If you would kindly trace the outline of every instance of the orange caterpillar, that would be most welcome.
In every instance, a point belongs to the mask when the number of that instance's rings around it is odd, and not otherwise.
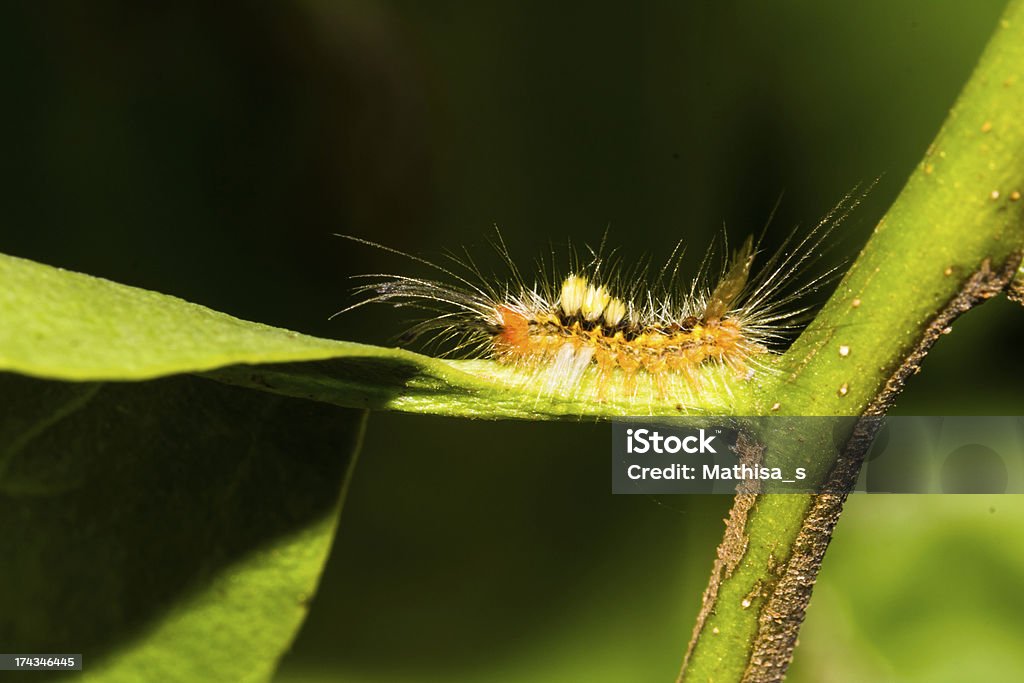
[[[633,304],[616,297],[603,285],[592,283],[584,276],[571,274],[562,281],[557,301],[537,309],[529,305],[500,304],[495,307],[491,330],[494,359],[507,364],[550,367],[549,375],[559,381],[548,383],[574,384],[593,362],[598,368],[598,387],[605,387],[616,368],[624,374],[626,385],[632,385],[635,373],[643,372],[662,378],[666,372],[682,374],[689,383],[696,383],[695,369],[705,362],[721,363],[744,375],[747,370],[747,360],[755,355],[767,352],[767,348],[748,333],[740,319],[728,317],[727,312],[747,282],[753,257],[752,240],[748,239],[700,312],[681,312],[670,317],[671,322],[651,321],[650,316],[638,314]]]
[[[615,278],[604,275],[609,262],[598,250],[585,265],[573,261],[564,277],[541,275],[528,281],[515,266],[499,233],[495,245],[510,272],[509,282],[500,283],[486,277],[467,254],[465,258],[450,257],[464,273],[358,238],[349,239],[399,254],[443,273],[450,282],[402,275],[368,275],[372,281],[356,289],[366,297],[351,308],[372,302],[420,308],[434,313],[413,326],[401,339],[408,342],[428,332],[439,342],[454,341],[454,350],[485,357],[515,368],[521,384],[536,386],[538,394],[576,394],[586,385],[595,400],[605,400],[613,387],[616,397],[636,397],[638,384],[647,384],[658,397],[679,400],[693,397],[710,377],[728,375],[749,381],[769,365],[760,361],[794,328],[808,308],[799,301],[832,276],[836,269],[800,282],[810,262],[818,256],[825,237],[859,203],[849,195],[816,226],[799,239],[794,232],[756,274],[751,273],[757,250],[751,237],[721,266],[712,286],[709,274],[710,250],[689,288],[681,287],[677,277],[681,252],[678,246],[660,272],[655,288],[645,286],[645,269]]]

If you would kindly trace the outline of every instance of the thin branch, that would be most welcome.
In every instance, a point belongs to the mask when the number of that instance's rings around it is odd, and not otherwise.
[[[761,414],[875,416],[885,412],[931,348],[961,313],[1009,287],[1020,266],[1024,240],[1024,118],[1024,0],[1011,1],[977,67],[932,146],[827,305],[782,360],[787,370],[779,381],[763,388],[756,402]],[[832,471],[826,495],[737,495],[679,681],[779,681],[784,676],[824,553],[848,491],[857,477],[864,450],[870,442],[870,427],[863,424]],[[828,434],[806,434],[803,456],[819,454]]]

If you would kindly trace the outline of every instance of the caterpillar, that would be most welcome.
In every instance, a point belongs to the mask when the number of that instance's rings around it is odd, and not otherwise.
[[[730,254],[724,233],[715,269],[715,243],[708,249],[697,273],[686,287],[678,274],[684,250],[679,242],[651,285],[647,283],[648,262],[624,270],[614,252],[604,256],[606,238],[584,261],[570,249],[568,266],[563,271],[539,261],[535,277],[525,277],[512,258],[499,230],[492,241],[507,271],[507,278],[486,276],[467,250],[447,256],[453,265],[442,265],[362,238],[340,235],[353,241],[401,255],[442,275],[443,279],[394,274],[361,275],[365,282],[354,289],[359,301],[340,313],[374,302],[427,311],[399,340],[406,344],[427,335],[436,344],[448,344],[447,354],[491,359],[513,371],[501,376],[513,384],[534,389],[538,396],[559,395],[596,400],[673,401],[681,408],[702,402],[701,395],[742,382],[755,381],[761,373],[774,371],[769,360],[809,313],[806,296],[834,278],[839,266],[808,277],[809,266],[819,257],[827,237],[864,197],[853,190],[812,228],[801,234],[796,230],[754,271],[761,238],[749,237]]]

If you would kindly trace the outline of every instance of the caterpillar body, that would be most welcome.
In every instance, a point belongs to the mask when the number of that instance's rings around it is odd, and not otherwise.
[[[344,311],[372,302],[429,311],[401,339],[407,343],[426,334],[439,343],[452,343],[448,353],[490,359],[512,371],[501,374],[504,381],[533,389],[538,396],[552,395],[632,404],[655,401],[673,403],[680,410],[709,405],[708,396],[729,397],[736,382],[756,381],[760,374],[775,372],[771,358],[808,311],[805,297],[835,276],[836,267],[806,278],[809,265],[819,256],[825,239],[863,197],[850,194],[803,236],[794,231],[757,271],[753,270],[759,244],[750,236],[727,258],[720,258],[715,278],[711,276],[714,249],[708,250],[697,274],[686,287],[678,276],[682,250],[678,244],[651,287],[646,284],[646,266],[624,272],[613,253],[605,258],[602,248],[590,251],[586,262],[571,254],[569,266],[562,275],[541,265],[537,276],[527,279],[515,265],[499,232],[494,244],[509,273],[505,280],[486,276],[468,253],[448,256],[454,266],[443,266],[367,240],[346,236],[353,240],[407,257],[445,276],[445,280],[393,274],[360,275],[368,281],[355,289],[361,300]]]

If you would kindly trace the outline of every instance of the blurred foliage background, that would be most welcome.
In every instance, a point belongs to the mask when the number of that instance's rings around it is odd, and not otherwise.
[[[627,259],[665,253],[681,237],[697,256],[724,221],[734,237],[758,231],[782,195],[769,243],[798,223],[812,224],[855,184],[880,177],[877,188],[839,233],[832,257],[853,257],[934,135],[997,21],[1003,2],[645,2],[636,6],[495,1],[487,3],[307,0],[300,2],[10,3],[0,27],[5,89],[0,251],[187,298],[240,317],[334,338],[387,344],[404,326],[402,311],[361,309],[328,322],[327,316],[351,302],[349,275],[368,272],[421,272],[399,257],[331,237],[346,232],[429,257],[464,245],[487,259],[487,234],[496,223],[524,267],[554,245],[596,243],[605,229]],[[279,681],[670,681],[678,669],[730,500],[726,497],[611,497],[607,461],[609,427],[598,424],[488,423],[375,413],[323,583],[306,625],[278,675]],[[852,498],[824,567],[789,681],[1018,680],[1024,673],[1022,502],[1015,496],[859,496]],[[1024,312],[999,300],[971,313],[937,347],[896,407],[901,414],[1024,414],[1020,385]]]

